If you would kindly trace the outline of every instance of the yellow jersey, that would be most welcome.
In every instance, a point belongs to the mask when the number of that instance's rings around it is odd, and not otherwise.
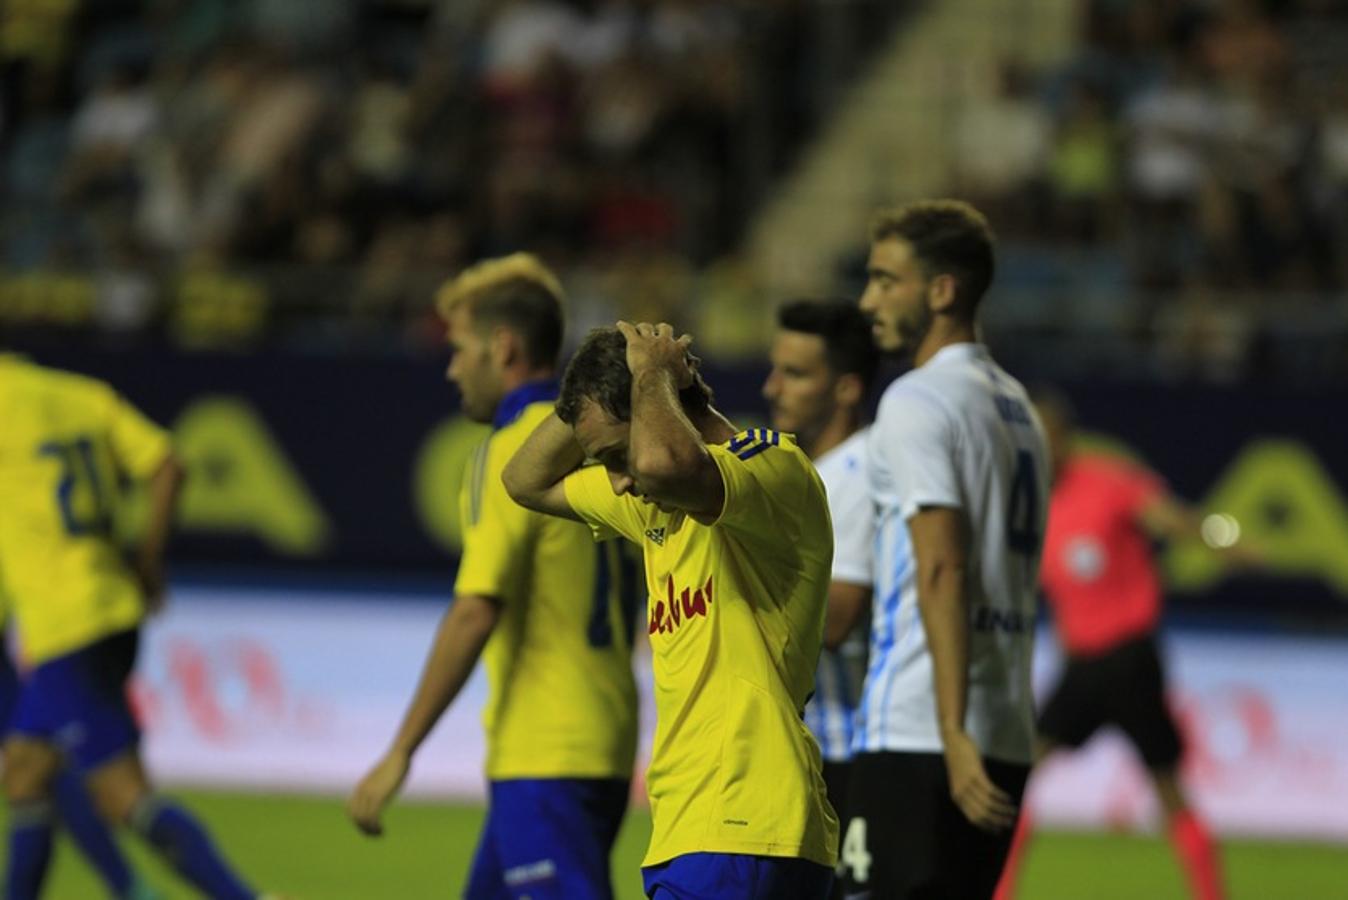
[[[603,466],[589,466],[569,475],[563,484],[569,505],[602,537],[616,531],[642,546],[649,594],[647,631],[652,642],[657,723],[647,782],[654,828],[644,865],[655,865],[687,853],[708,852],[803,858],[831,867],[836,863],[839,823],[826,797],[819,747],[802,720],[821,646],[834,539],[824,490],[812,465],[791,436],[755,428],[709,450],[720,471],[725,489],[724,509],[717,521],[708,527],[681,512],[667,513],[630,495],[615,496]]]
[[[33,665],[74,651],[107,636],[136,626],[145,614],[141,589],[111,537],[121,478],[140,480],[152,476],[170,453],[170,437],[102,381],[40,366],[13,356],[0,356],[0,533],[0,565],[25,659]]]
[[[538,424],[553,411],[552,401],[532,402],[487,438],[471,462],[462,495],[464,547],[454,593],[492,597],[501,603],[501,616],[482,653],[490,691],[482,717],[487,740],[486,774],[492,780],[527,778],[630,778],[634,762],[637,726],[637,697],[631,658],[636,581],[635,567],[628,564],[617,541],[596,545],[584,525],[527,510],[510,499],[501,480],[504,467]]]

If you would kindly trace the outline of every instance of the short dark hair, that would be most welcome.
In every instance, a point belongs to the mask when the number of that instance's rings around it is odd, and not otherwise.
[[[985,216],[967,202],[942,199],[921,201],[879,212],[872,222],[871,237],[872,243],[891,238],[903,239],[912,246],[914,255],[929,275],[950,274],[956,278],[958,300],[968,311],[973,311],[991,283],[995,272],[995,236]]]
[[[588,399],[596,403],[616,421],[627,422],[631,420],[632,376],[627,364],[625,336],[615,327],[602,327],[591,330],[574,354],[563,374],[556,411],[562,421],[574,427],[579,417],[584,401]],[[686,414],[695,415],[705,412],[711,405],[714,393],[696,371],[693,384],[679,392],[680,405]]]
[[[874,340],[870,320],[854,301],[832,298],[828,299],[803,299],[790,302],[779,308],[777,318],[780,329],[818,336],[824,341],[826,357],[830,369],[836,374],[854,374],[859,376],[867,392],[872,387],[878,367],[880,355]]]
[[[454,308],[462,306],[470,312],[476,329],[502,325],[521,336],[530,365],[552,367],[556,365],[564,333],[563,305],[564,295],[558,279],[532,254],[517,253],[505,257],[486,260],[471,267],[442,287],[437,295],[437,307],[442,317],[447,318]]]

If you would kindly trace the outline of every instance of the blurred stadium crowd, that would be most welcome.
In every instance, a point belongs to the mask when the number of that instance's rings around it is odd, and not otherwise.
[[[532,248],[567,273],[580,327],[618,315],[688,323],[687,297],[720,304],[753,302],[754,276],[734,254],[747,222],[872,53],[918,4],[854,0],[294,0],[284,3],[174,0],[8,0],[0,17],[3,88],[0,153],[7,202],[0,214],[0,322],[138,335],[166,333],[187,344],[227,343],[284,333],[327,343],[352,340],[435,341],[430,290],[473,257]],[[1348,16],[1336,0],[1081,0],[1076,51],[1044,71],[1008,56],[988,99],[961,104],[949,139],[953,190],[985,206],[1006,240],[1000,289],[1026,296],[1089,284],[1082,321],[1114,329],[1150,328],[1159,314],[1173,354],[1215,372],[1249,358],[1267,293],[1319,313],[1348,276]],[[1019,0],[988,4],[990,14],[1014,17]],[[1031,304],[1020,315],[1053,320]]]

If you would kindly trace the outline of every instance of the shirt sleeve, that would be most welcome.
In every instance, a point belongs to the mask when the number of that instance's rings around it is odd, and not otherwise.
[[[722,512],[714,524],[756,538],[779,533],[774,527],[783,507],[792,504],[800,493],[800,485],[794,480],[804,473],[800,467],[783,465],[771,454],[788,452],[784,450],[769,450],[743,458],[724,446],[712,445],[707,447],[721,474],[725,493]]]
[[[901,514],[907,520],[924,507],[933,506],[963,508],[966,502],[959,485],[957,460],[959,449],[956,428],[947,411],[927,389],[909,386],[889,393],[882,402],[872,443],[876,455],[891,472]]]
[[[642,503],[631,496],[615,494],[603,465],[591,465],[580,469],[567,476],[563,483],[567,500],[573,511],[590,526],[597,541],[604,540],[620,535],[640,544],[643,539],[648,517]]]
[[[119,395],[112,393],[110,399],[109,428],[109,438],[113,454],[119,467],[128,475],[137,480],[142,480],[152,476],[168,456],[171,449],[171,442],[168,433]]]
[[[504,602],[521,595],[529,571],[525,561],[529,559],[540,521],[539,515],[516,504],[506,493],[501,476],[506,454],[494,450],[489,438],[470,461],[461,490],[461,507],[464,530],[463,550],[455,586],[456,595],[475,595],[495,598]]]
[[[864,466],[858,460],[854,465],[846,469],[828,483],[829,503],[835,537],[832,573],[832,580],[856,585],[871,585],[873,580],[872,567],[874,532],[874,511],[867,484]]]

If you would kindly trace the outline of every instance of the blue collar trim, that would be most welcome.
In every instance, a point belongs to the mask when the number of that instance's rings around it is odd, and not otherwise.
[[[524,384],[507,394],[499,404],[492,423],[494,428],[498,430],[514,422],[528,406],[536,402],[555,401],[559,393],[559,382],[553,378]]]

